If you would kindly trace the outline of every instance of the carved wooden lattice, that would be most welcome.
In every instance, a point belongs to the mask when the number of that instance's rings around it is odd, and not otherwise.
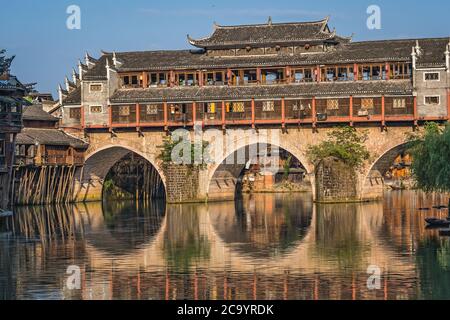
[[[337,99],[328,99],[327,102],[327,110],[338,110],[339,108],[339,100]]]

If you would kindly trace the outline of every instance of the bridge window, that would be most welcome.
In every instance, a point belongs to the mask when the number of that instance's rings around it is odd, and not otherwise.
[[[231,112],[240,113],[246,112],[245,111],[245,106],[244,102],[233,102],[231,106]]]
[[[261,71],[261,82],[264,84],[272,84],[281,83],[285,81],[285,70],[283,69],[264,69],[262,70]]]
[[[390,79],[408,79],[411,77],[412,71],[412,64],[408,63],[396,63],[390,65],[390,69],[389,71],[390,75]]]
[[[396,109],[405,109],[406,107],[406,99],[396,98],[394,99],[393,100],[393,108]]]
[[[90,108],[89,109],[91,114],[95,114],[102,113],[103,111],[103,107],[101,106],[90,106]]]
[[[69,114],[69,118],[72,119],[81,119],[81,108],[70,108]]]
[[[338,110],[339,108],[339,100],[337,99],[328,99],[327,102],[327,110]]]
[[[154,115],[158,114],[158,105],[146,105],[146,114],[149,115]]]
[[[294,78],[296,83],[307,82],[313,82],[313,69],[311,68],[303,68],[301,69],[295,69],[294,72]]]
[[[101,92],[102,90],[102,84],[91,84],[89,87],[90,92]]]
[[[433,106],[440,105],[440,96],[425,96],[425,105],[431,105]]]
[[[375,108],[374,107],[374,99],[372,98],[362,98],[361,101],[361,108],[366,110]]]
[[[130,75],[124,75],[121,77],[122,81],[122,86],[127,87],[131,87],[135,88],[141,86],[142,86],[143,80],[143,79],[142,75],[132,74]]]
[[[129,116],[130,114],[130,106],[120,106],[119,109],[119,116]]]
[[[149,76],[149,84],[150,86],[167,85],[167,79],[168,77],[166,73],[150,73]]]
[[[176,76],[176,83],[181,86],[193,86],[198,84],[198,74],[196,73],[190,72],[187,73],[177,73]]]
[[[262,111],[265,112],[274,112],[275,110],[275,105],[274,101],[263,101],[262,106]]]
[[[440,81],[440,76],[439,72],[427,72],[425,73],[424,74],[424,80],[427,81]]]
[[[212,103],[207,103],[207,113],[212,113],[212,114],[216,113],[216,103],[214,102],[210,102]]]
[[[206,75],[206,85],[222,85],[224,84],[225,74],[223,71],[215,71],[211,72],[207,72]]]

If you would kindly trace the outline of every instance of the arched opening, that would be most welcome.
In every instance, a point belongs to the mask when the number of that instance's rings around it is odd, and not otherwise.
[[[133,152],[129,152],[115,163],[111,168],[105,178],[103,189],[103,199],[118,200],[146,200],[160,198],[164,198],[164,187],[159,174],[153,165],[143,157]]]
[[[210,180],[208,191],[208,198],[210,201],[231,200],[240,199],[244,194],[275,193],[312,192],[312,185],[308,175],[307,169],[297,157],[289,151],[272,144],[257,143],[242,147],[229,154],[215,170]]]
[[[75,197],[79,200],[86,201],[96,201],[104,199],[106,197],[113,200],[148,199],[165,198],[165,190],[164,183],[157,167],[145,156],[129,149],[117,146],[114,146],[98,151],[86,159],[85,164],[77,176],[80,180],[79,187],[76,191]]]
[[[412,159],[408,151],[408,143],[402,143],[384,152],[374,163],[370,169],[366,178],[364,186],[363,197],[366,199],[381,198],[386,187],[388,187],[393,190],[407,189],[413,187],[414,183],[411,173],[411,163]]]

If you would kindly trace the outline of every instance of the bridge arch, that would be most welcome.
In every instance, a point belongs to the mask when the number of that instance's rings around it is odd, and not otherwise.
[[[310,164],[304,152],[298,146],[284,142],[280,139],[275,139],[272,141],[263,135],[261,139],[256,139],[245,136],[235,141],[231,148],[226,150],[219,159],[215,159],[215,163],[208,168],[208,182],[206,188],[206,192],[209,201],[217,199],[224,200],[233,200],[235,197],[237,183],[247,163],[235,164],[227,164],[227,159],[241,152],[245,152],[245,162],[249,162],[249,149],[258,146],[274,146],[280,150],[285,151],[298,160],[305,170],[310,183],[314,199],[315,199],[315,183],[314,166]]]
[[[131,147],[118,145],[105,145],[87,155],[84,166],[77,172],[75,186],[76,184],[74,198],[79,201],[98,201],[102,199],[103,185],[107,175],[113,166],[130,153],[137,155],[146,160],[157,173],[165,190],[166,188],[163,171],[159,163],[153,158],[142,152]]]
[[[365,174],[364,178],[364,182],[362,192],[362,198],[367,200],[379,198],[380,200],[383,196],[384,186],[384,180],[386,175],[391,168],[394,163],[396,158],[400,155],[406,152],[408,147],[408,141],[404,142],[398,143],[390,146],[386,149],[380,154],[378,154],[376,160],[368,166],[368,169]]]

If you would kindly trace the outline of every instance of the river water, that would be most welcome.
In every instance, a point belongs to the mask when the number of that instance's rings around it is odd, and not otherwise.
[[[178,205],[169,205],[156,201],[150,203],[124,202],[94,203],[63,207],[18,207],[15,216],[1,220],[0,241],[0,299],[309,299],[450,299],[450,239],[439,236],[438,230],[426,230],[424,220],[428,216],[447,216],[447,210],[419,210],[448,202],[444,196],[409,192],[387,192],[383,202],[359,204],[314,205],[310,194],[266,194],[247,196],[236,202]]]

